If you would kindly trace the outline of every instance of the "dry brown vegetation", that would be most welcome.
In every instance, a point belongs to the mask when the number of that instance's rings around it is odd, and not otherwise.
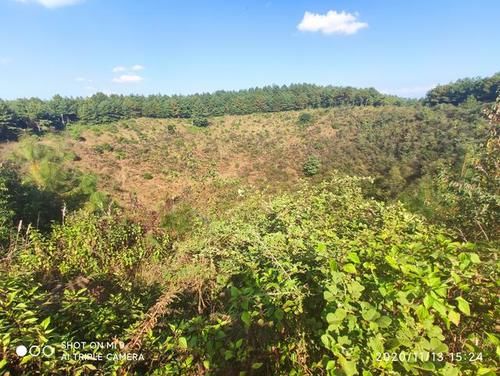
[[[205,129],[192,126],[190,120],[180,119],[140,119],[123,121],[115,124],[90,127],[76,127],[58,135],[45,136],[41,141],[55,148],[74,153],[77,157],[74,162],[79,170],[98,175],[99,189],[111,195],[120,205],[130,208],[142,208],[152,214],[163,212],[182,201],[195,205],[201,209],[215,206],[210,204],[225,200],[236,199],[244,194],[245,190],[257,187],[277,191],[293,185],[302,176],[302,165],[308,154],[319,153],[328,147],[335,135],[332,120],[334,111],[328,110],[313,111],[313,121],[307,126],[300,126],[297,121],[300,112],[217,117],[211,119],[211,125]],[[8,144],[3,150],[4,158],[15,149]]]
[[[190,119],[156,119],[144,118],[125,120],[106,125],[88,126],[74,124],[62,133],[45,135],[39,141],[74,156],[67,162],[82,172],[98,175],[98,190],[106,193],[129,212],[134,219],[157,225],[164,215],[183,205],[193,209],[202,218],[212,210],[220,212],[244,199],[246,193],[257,190],[273,193],[294,189],[300,179],[304,179],[304,164],[311,156],[319,161],[321,167],[317,176],[306,178],[319,180],[335,169],[351,174],[368,175],[385,178],[384,192],[400,192],[420,174],[421,160],[438,160],[443,150],[453,153],[453,140],[464,135],[449,118],[459,116],[453,112],[446,114],[409,106],[364,106],[257,114],[237,116],[231,115],[210,118],[210,127],[194,127]],[[6,144],[0,152],[4,159],[15,150],[14,144]],[[303,123],[300,118],[306,113],[307,120]],[[425,152],[426,156],[420,155],[420,148]]]

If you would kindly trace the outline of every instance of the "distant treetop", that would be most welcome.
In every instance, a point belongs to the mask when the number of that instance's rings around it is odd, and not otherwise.
[[[494,102],[499,93],[500,85],[500,72],[490,77],[482,78],[468,78],[460,79],[454,82],[444,85],[440,85],[429,91],[426,96],[424,102],[430,106],[444,103],[449,104],[458,105],[465,102],[470,98],[473,98],[478,101],[487,103]]]

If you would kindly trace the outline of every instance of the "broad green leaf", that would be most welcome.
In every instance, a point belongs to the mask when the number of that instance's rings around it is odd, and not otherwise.
[[[381,328],[385,328],[389,327],[392,322],[392,320],[390,317],[386,316],[382,316],[376,321],[379,327]]]
[[[323,295],[325,300],[328,302],[331,302],[335,300],[335,298],[333,294],[329,291],[324,291]]]
[[[431,295],[427,294],[424,298],[423,301],[423,305],[424,303],[425,308],[428,308],[427,309],[431,307],[434,301],[434,299]]]
[[[233,358],[233,356],[234,356],[232,351],[228,350],[227,349],[224,353],[224,356],[225,360],[229,360]]]
[[[362,316],[365,320],[369,321],[373,321],[378,319],[380,316],[376,309],[370,308],[372,309],[367,310],[362,312]]]
[[[343,308],[339,308],[334,312],[336,313],[328,313],[326,317],[327,322],[330,324],[337,324],[341,323],[344,319],[346,317],[347,313]]]
[[[347,286],[348,290],[352,296],[352,299],[356,300],[360,298],[361,296],[362,291],[365,289],[363,285],[356,281],[353,281]]]
[[[424,363],[419,367],[418,368],[428,371],[434,371],[435,369],[435,365],[431,362],[429,361]]]
[[[237,288],[233,286],[232,285],[230,289],[231,295],[231,297],[236,298],[240,295],[240,293],[238,289],[239,288]]]
[[[51,321],[50,316],[48,317],[44,320],[42,322],[40,325],[45,329],[47,329],[48,325],[49,327],[50,321]]]
[[[330,370],[334,369],[336,365],[335,361],[331,360],[329,360],[326,366],[326,370]]]
[[[241,319],[247,327],[249,327],[251,323],[251,316],[249,312],[247,311],[246,311],[241,314]]]
[[[321,253],[326,251],[326,248],[327,250],[326,244],[322,243],[318,243],[316,246],[316,250]]]
[[[430,315],[428,311],[424,305],[419,305],[416,310],[415,312],[420,321],[422,322],[429,318]]]
[[[441,371],[442,376],[459,376],[461,372],[450,363],[447,363],[446,365]]]
[[[440,352],[444,353],[448,351],[448,346],[436,338],[431,338],[430,341],[431,350],[434,350],[432,351],[438,353]]]
[[[356,363],[355,361],[348,361],[344,356],[340,355],[339,356],[339,361],[340,365],[346,376],[353,376],[357,374]]]
[[[446,317],[446,307],[443,303],[443,302],[437,299],[434,299],[432,304],[432,308],[434,308],[442,317]]]
[[[349,261],[350,259],[353,263],[357,264],[361,264],[359,263],[361,262],[357,254],[353,252],[349,253],[348,255]]]
[[[470,309],[469,304],[466,300],[461,297],[459,297],[455,300],[457,300],[459,310],[466,315],[470,315]]]
[[[326,348],[330,348],[331,339],[330,341],[331,336],[324,334],[321,336],[321,340],[324,345]]]
[[[470,260],[474,263],[479,264],[481,261],[479,255],[475,253],[471,253],[469,254],[470,256]]]
[[[33,356],[31,355],[27,355],[23,357],[20,363],[22,365],[28,363],[32,358],[33,360]]]
[[[457,326],[459,325],[460,321],[460,315],[458,312],[451,310],[448,313],[448,319]]]
[[[179,345],[182,349],[187,349],[188,347],[188,343],[186,338],[184,337],[180,337],[178,341]]]
[[[357,272],[355,265],[351,263],[349,263],[344,265],[343,270],[348,273],[354,274],[358,273]]]
[[[495,376],[496,374],[494,369],[484,367],[480,367],[478,370],[476,375],[479,376]]]
[[[275,310],[274,315],[275,318],[280,321],[283,319],[284,315],[284,311],[281,309],[279,308]]]

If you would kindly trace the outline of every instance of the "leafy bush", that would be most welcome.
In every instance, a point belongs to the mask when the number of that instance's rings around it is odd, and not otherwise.
[[[250,196],[243,204],[215,221],[190,224],[192,235],[173,243],[165,236],[145,236],[144,231],[117,213],[98,216],[84,212],[68,217],[66,225],[56,226],[47,237],[33,231],[0,278],[1,372],[20,373],[70,373],[87,372],[145,374],[230,374],[240,372],[266,374],[300,374],[495,375],[498,338],[494,332],[498,310],[495,289],[499,268],[487,247],[454,241],[440,228],[428,225],[423,219],[406,211],[400,204],[388,205],[362,197],[361,178],[335,177],[315,187],[303,185],[298,192],[263,200],[261,195]],[[27,357],[21,361],[9,350],[20,343],[51,343],[59,356],[71,352],[62,348],[63,341],[79,341],[89,339],[134,342],[145,359],[134,362],[62,361],[57,357],[45,360]],[[160,295],[154,284],[141,285],[138,272],[141,266],[154,269],[157,283],[164,277],[164,292]],[[447,353],[483,353],[476,362],[452,362]],[[409,361],[393,361],[384,357],[384,353],[410,356]],[[187,206],[175,211],[186,219],[194,217]],[[180,229],[172,214],[164,225]],[[82,274],[84,287],[72,287]],[[430,353],[444,353],[442,359],[425,355]]]
[[[306,188],[295,195],[278,197],[271,204],[256,202],[242,208],[228,220],[211,224],[209,228],[201,230],[199,236],[181,245],[180,251],[195,252],[198,260],[205,259],[207,264],[216,266],[217,286],[206,294],[223,304],[222,312],[229,316],[226,321],[218,321],[218,337],[227,338],[226,345],[213,343],[205,349],[196,346],[204,341],[199,334],[186,328],[183,332],[189,348],[195,349],[209,364],[213,372],[223,374],[231,368],[246,372],[257,366],[268,374],[278,374],[286,370],[301,373],[355,374],[362,371],[371,373],[422,374],[426,370],[448,374],[461,371],[469,375],[481,368],[487,374],[493,375],[495,344],[493,333],[495,322],[495,296],[487,291],[495,285],[495,278],[476,279],[478,275],[486,276],[489,266],[483,265],[478,252],[489,252],[469,243],[452,242],[440,229],[427,225],[399,205],[386,207],[377,202],[364,200],[355,179],[336,178],[317,188]],[[483,361],[478,363],[453,363],[448,359],[444,361],[419,359],[407,362],[376,360],[384,353],[465,352],[483,352]],[[475,331],[478,319],[481,323],[482,333]]]
[[[6,177],[2,175],[3,170],[0,166],[0,249],[7,244],[9,237],[11,227],[13,221],[14,213],[11,207],[11,200],[6,183]]]
[[[175,134],[176,132],[176,126],[173,124],[168,124],[167,126],[167,130],[168,134]]]
[[[310,177],[315,175],[318,174],[321,168],[321,161],[315,156],[309,156],[303,166],[303,171],[304,175]]]
[[[44,231],[48,231],[53,223],[61,221],[63,212],[71,211],[86,206],[95,210],[102,210],[111,200],[97,190],[97,180],[95,176],[88,174],[84,174],[72,167],[74,154],[57,150],[42,143],[37,139],[29,137],[23,139],[15,153],[17,162],[4,163],[0,168],[0,179],[6,189],[5,197],[9,199],[9,207],[16,223],[22,220],[24,226],[31,226]]]
[[[175,207],[174,207],[163,216],[161,222],[161,226],[166,229],[169,234],[175,237],[181,237],[185,235],[189,232],[195,227],[198,222],[197,212],[188,204],[181,204]]]
[[[305,126],[310,124],[311,123],[313,118],[311,114],[307,112],[303,112],[299,114],[298,121],[299,125]]]
[[[194,126],[201,127],[208,127],[210,123],[208,119],[205,117],[195,117],[194,119],[193,117],[192,123]]]
[[[103,143],[105,144],[100,144],[95,146],[94,149],[95,152],[99,154],[103,154],[105,152],[112,152],[114,149],[114,147],[108,143]]]

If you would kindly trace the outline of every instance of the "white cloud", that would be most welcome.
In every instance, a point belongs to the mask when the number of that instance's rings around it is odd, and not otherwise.
[[[77,4],[85,0],[16,0],[19,2],[26,3],[31,2],[35,2],[47,8],[55,8],[73,5]]]
[[[384,94],[390,94],[399,96],[406,97],[416,98],[424,96],[427,92],[436,86],[436,84],[432,84],[430,85],[424,85],[404,87],[387,89],[381,89],[380,92]]]
[[[88,79],[84,77],[79,76],[81,77],[77,77],[76,76],[75,81],[82,83],[86,83],[89,84],[93,83],[93,80],[92,79]]]
[[[137,64],[130,67],[128,67],[120,65],[113,68],[112,71],[114,73],[124,72],[139,71],[144,70],[145,68],[143,65]]]
[[[12,59],[8,57],[0,57],[0,65],[6,65],[11,63],[12,61]]]
[[[357,14],[353,14],[342,11],[342,12],[331,10],[324,14],[317,14],[306,11],[303,18],[297,27],[299,31],[310,32],[320,32],[324,34],[341,34],[350,35],[355,33],[359,30],[368,27],[368,24],[364,22],[359,22],[357,18]]]
[[[143,81],[143,77],[139,76],[140,75],[128,74],[124,74],[126,75],[122,75],[113,79],[113,82],[118,83],[137,83]]]
[[[123,72],[127,71],[127,68],[123,66],[117,66],[112,69],[113,74],[114,73]]]

